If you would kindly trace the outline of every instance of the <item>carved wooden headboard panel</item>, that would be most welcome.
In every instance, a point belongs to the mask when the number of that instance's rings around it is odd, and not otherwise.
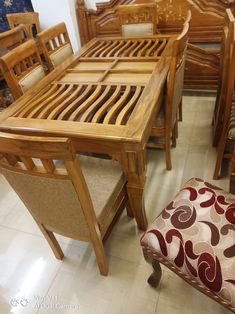
[[[117,14],[115,12],[115,8],[121,4],[156,2],[156,10],[157,28],[160,33],[178,33],[182,28],[182,20],[190,8],[192,15],[192,19],[190,25],[189,38],[190,46],[186,66],[186,74],[185,83],[187,88],[206,89],[215,89],[217,85],[219,61],[219,50],[212,49],[201,45],[199,46],[195,43],[220,43],[221,39],[225,13],[225,9],[235,5],[235,0],[111,0],[107,2],[97,4],[97,10],[87,9],[83,0],[77,0],[77,13],[79,30],[82,44],[84,44],[94,37],[113,36],[120,35],[120,31]]]

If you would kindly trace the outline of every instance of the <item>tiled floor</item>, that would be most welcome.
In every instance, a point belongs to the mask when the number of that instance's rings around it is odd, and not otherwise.
[[[44,313],[117,314],[121,313],[130,314],[197,314],[201,313],[214,314],[221,314],[230,313],[221,306],[200,293],[187,284],[165,267],[159,289],[153,289],[147,285],[146,280],[151,271],[151,267],[144,261],[139,243],[141,232],[137,229],[134,221],[123,215],[106,244],[106,251],[108,256],[110,269],[108,278],[100,276],[93,251],[89,244],[58,237],[66,257],[63,262],[56,260],[48,245],[41,235],[33,220],[27,212],[22,203],[8,185],[2,176],[0,176],[0,314],[15,313]],[[215,183],[223,188],[228,189],[228,178],[213,182],[212,177],[216,154],[211,145],[211,129],[210,125],[214,101],[214,97],[195,97],[185,96],[183,108],[183,122],[179,123],[179,137],[176,149],[172,149],[173,170],[165,171],[164,151],[149,150],[148,155],[148,174],[145,195],[146,208],[148,220],[152,221],[179,189],[183,182],[194,176],[200,177]]]

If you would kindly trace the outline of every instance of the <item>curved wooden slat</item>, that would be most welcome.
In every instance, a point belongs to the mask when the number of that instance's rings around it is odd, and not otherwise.
[[[112,41],[114,42],[101,52],[100,57],[106,57],[107,53],[109,53],[116,45],[116,41]]]
[[[121,89],[121,85],[117,85],[119,86],[115,86],[115,90],[111,97],[107,100],[105,104],[101,107],[100,108],[93,117],[91,122],[95,123],[99,123],[103,118],[107,112],[108,109],[111,108],[114,103],[120,96]]]
[[[114,52],[116,52],[122,44],[124,42],[117,40],[119,41],[115,41],[116,43],[116,45],[112,48],[114,49],[110,50],[106,57],[113,57]]]
[[[99,55],[105,48],[109,47],[110,41],[106,41],[108,42],[104,42],[101,47],[100,49],[96,50],[97,51],[93,53],[92,56],[93,57],[99,57]]]
[[[153,44],[150,49],[146,52],[146,56],[147,56],[151,57],[154,51],[158,45],[159,44],[159,40],[155,40]]]
[[[41,102],[48,98],[50,94],[51,95],[56,89],[57,87],[58,86],[53,84],[48,86],[49,89],[44,89],[36,96],[40,97],[35,101],[29,100],[31,101],[26,102],[24,106],[23,106],[13,115],[11,116],[16,117],[20,117],[19,115],[32,104],[36,104]]]
[[[127,48],[131,45],[131,41],[130,40],[126,41],[126,42],[123,47],[116,52],[114,56],[117,57],[117,56],[121,56],[123,51],[127,50],[125,49]]]
[[[146,53],[149,48],[152,44],[152,40],[148,40],[144,46],[139,52],[139,56],[144,56],[142,57],[146,56]]]
[[[134,50],[130,52],[129,56],[131,57],[135,57],[138,51],[138,50],[142,48],[145,42],[146,41],[141,41],[139,42],[138,43],[138,44]]]
[[[125,106],[121,111],[118,116],[115,124],[119,125],[123,124],[124,121],[134,108],[141,95],[142,89],[140,86],[137,86],[137,87],[134,94],[127,104]]]
[[[107,86],[106,86],[104,90],[103,90],[101,94],[94,103],[90,105],[87,109],[82,115],[80,119],[81,122],[89,122],[92,118],[92,117],[98,109],[102,106],[103,102],[105,102],[110,95],[111,87],[113,86],[109,85]]]
[[[133,48],[134,50],[138,44],[138,42],[136,41],[131,41],[131,43],[130,47],[123,52],[123,56],[128,57],[131,50],[132,52]]]
[[[68,105],[75,100],[76,100],[81,91],[83,87],[83,85],[78,85],[80,86],[73,86],[73,91],[68,98],[66,98],[58,105],[56,107],[51,113],[49,117],[48,118],[55,120],[56,118],[56,121],[58,117],[65,108],[67,108]]]
[[[40,107],[41,107],[46,104],[51,100],[57,97],[57,96],[65,87],[64,85],[57,89],[59,87],[56,85],[54,85],[50,93],[47,94],[47,96],[42,96],[40,102],[38,98],[34,103],[34,101],[30,104],[26,106],[22,112],[18,115],[19,118],[28,117],[28,116],[34,109],[37,110],[38,110],[38,106],[40,103]]]
[[[95,52],[102,47],[103,43],[101,40],[100,42],[96,42],[96,43],[95,47],[93,47],[84,54],[84,57],[92,57],[94,52]]]
[[[167,40],[165,39],[163,39],[162,42],[158,48],[154,51],[154,55],[155,57],[160,55],[160,54],[164,49],[167,43]]]
[[[82,92],[79,97],[75,99],[72,103],[63,110],[58,117],[57,120],[63,120],[70,116],[76,108],[78,108],[83,101],[89,97],[92,92],[91,86],[89,85],[87,85],[84,89],[84,85],[81,85],[82,89],[81,87]]]
[[[95,88],[92,92],[92,93],[78,108],[72,113],[68,119],[71,121],[77,121],[79,117],[94,101],[99,97],[102,92],[102,87],[103,86],[99,85],[95,87]],[[90,88],[94,87],[91,84]]]
[[[131,91],[131,86],[126,86],[126,89],[124,93],[120,98],[114,105],[110,110],[106,116],[103,122],[103,124],[110,124],[112,120],[116,115],[118,111],[120,111],[122,107],[129,95]]]
[[[47,119],[52,120],[57,111],[57,106],[60,105],[61,101],[63,102],[64,100],[68,98],[70,94],[74,87],[74,85],[72,84],[70,85],[69,85],[67,89],[55,100],[43,110],[43,112],[37,117],[40,119],[46,118]]]

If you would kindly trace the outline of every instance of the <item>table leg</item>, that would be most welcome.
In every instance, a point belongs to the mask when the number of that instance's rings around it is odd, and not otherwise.
[[[130,206],[139,228],[143,230],[147,230],[147,221],[144,204],[144,188],[146,177],[146,150],[141,150],[139,151],[126,151],[125,153],[124,170],[126,174],[128,183],[127,184],[127,189],[129,200]]]

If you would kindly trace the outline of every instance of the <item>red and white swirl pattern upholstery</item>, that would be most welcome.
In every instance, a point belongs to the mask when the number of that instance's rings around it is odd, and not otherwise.
[[[235,196],[224,191],[219,188],[197,178],[194,178],[187,182],[184,188],[177,194],[175,198],[162,212],[143,236],[141,240],[141,245],[155,258],[173,270],[179,275],[201,290],[208,294],[221,303],[225,305],[235,312]]]

